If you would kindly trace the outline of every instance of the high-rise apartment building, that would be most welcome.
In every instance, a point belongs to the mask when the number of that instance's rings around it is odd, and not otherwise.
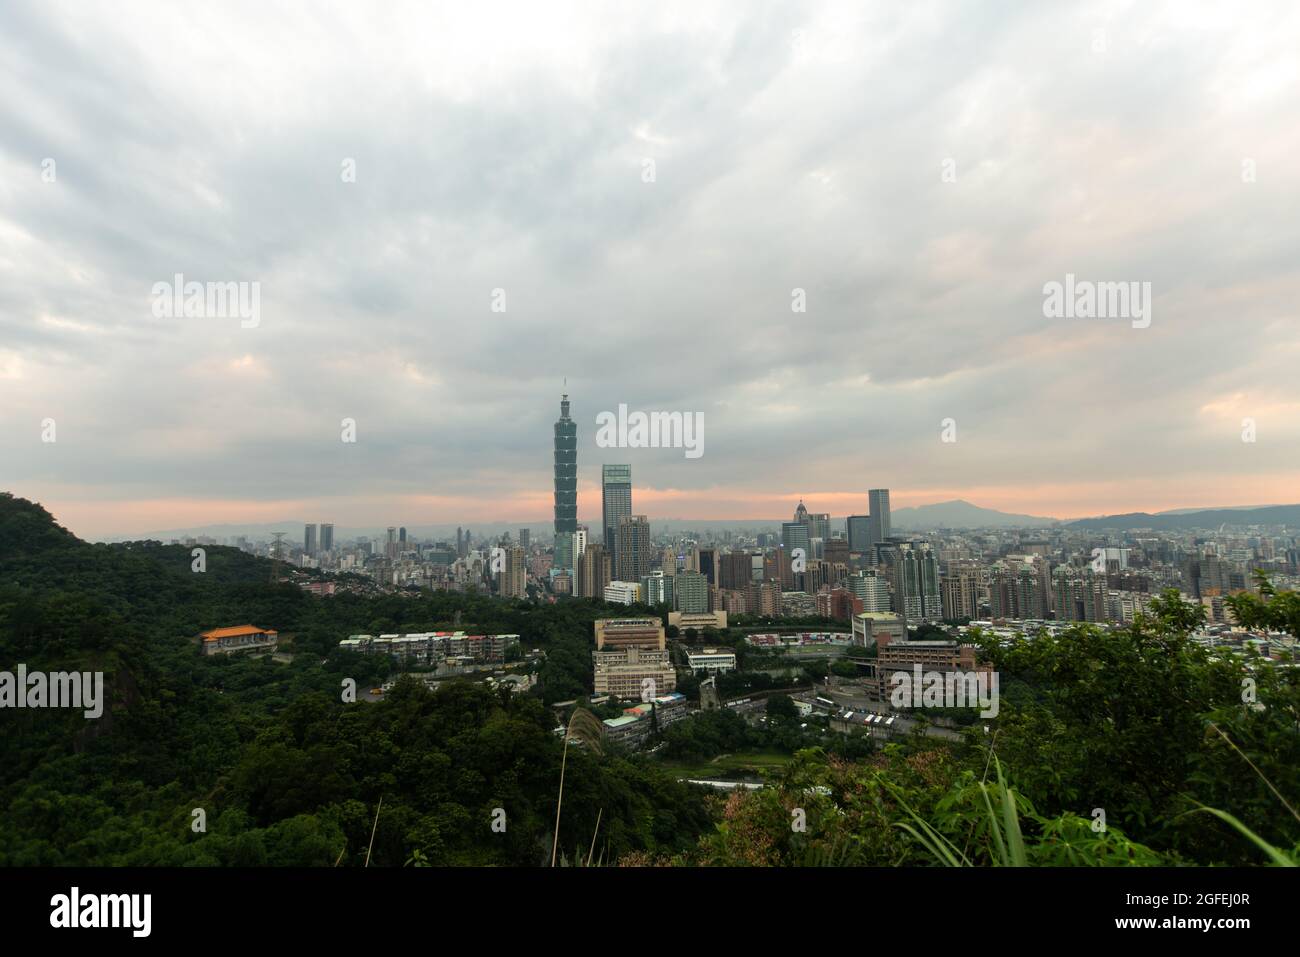
[[[984,568],[978,561],[961,559],[948,562],[941,577],[940,586],[944,619],[978,618],[981,598],[986,588]]]
[[[853,595],[861,601],[863,612],[882,613],[891,611],[891,602],[889,586],[885,578],[879,575],[873,570],[867,570],[848,577],[845,586]]]
[[[1108,620],[1109,614],[1107,586],[1105,576],[1094,576],[1091,570],[1083,570],[1062,566],[1053,571],[1053,596],[1057,621],[1101,622]]]
[[[515,598],[527,598],[526,584],[527,580],[524,550],[518,544],[505,549],[504,558],[504,567],[498,574],[498,591],[501,596]]]
[[[674,590],[677,611],[683,613],[705,613],[709,611],[709,582],[702,572],[683,571],[676,576]]]
[[[612,581],[611,559],[603,543],[589,543],[578,556],[575,583],[575,594],[582,597],[595,598],[603,598],[605,587]]]
[[[674,592],[675,576],[666,574],[661,570],[655,570],[642,577],[640,581],[642,599],[647,605],[674,604]]]
[[[938,619],[942,617],[942,603],[939,586],[938,562],[929,551],[922,553],[909,549],[902,552],[893,567],[894,579],[895,610],[900,612],[910,621],[925,619]]]
[[[652,560],[652,549],[648,519],[643,515],[625,515],[620,519],[615,538],[615,577],[621,581],[639,582],[651,570]]]

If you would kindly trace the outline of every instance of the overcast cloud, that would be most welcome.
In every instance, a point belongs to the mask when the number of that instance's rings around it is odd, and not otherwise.
[[[580,520],[597,520],[600,462],[632,462],[639,510],[656,517],[777,518],[802,497],[814,511],[865,512],[867,487],[891,487],[896,507],[959,497],[1004,510],[1054,516],[1300,501],[1300,9],[1293,3],[694,3],[679,4],[122,4],[4,3],[0,8],[0,487],[41,501],[83,537],[211,522],[302,518],[350,525],[546,519],[551,510],[551,429],[566,376],[579,429]],[[705,454],[596,448],[596,415],[618,407],[703,413]],[[1152,323],[1043,317],[1043,285],[1065,278],[1152,283]],[[259,282],[260,324],[242,329],[239,317],[156,318],[151,288],[178,273],[201,282]],[[357,443],[340,442],[342,418],[357,420]],[[792,289],[806,290],[807,313],[792,313]],[[941,442],[943,419],[956,419],[957,442]],[[1244,418],[1255,420],[1257,442],[1242,442]],[[44,419],[56,421],[57,441],[42,442]]]

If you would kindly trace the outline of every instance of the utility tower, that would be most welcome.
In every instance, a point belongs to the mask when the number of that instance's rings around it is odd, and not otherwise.
[[[270,582],[273,584],[279,580],[279,572],[282,556],[283,544],[283,540],[287,533],[283,532],[273,532],[274,542],[272,546],[272,564],[270,576]]]

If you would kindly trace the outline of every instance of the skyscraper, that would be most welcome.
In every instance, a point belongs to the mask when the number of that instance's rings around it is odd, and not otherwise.
[[[824,542],[830,540],[831,536],[830,529],[830,513],[808,513],[809,539],[820,539]]]
[[[616,579],[625,582],[638,582],[651,571],[652,558],[649,520],[643,515],[632,516],[628,515],[621,518],[616,534],[615,557]]]
[[[883,542],[891,535],[889,489],[874,489],[869,491],[869,526],[868,537],[870,546]]]
[[[322,523],[320,527],[320,549],[324,552],[331,552],[334,547],[334,527],[333,523]]]
[[[304,534],[304,551],[307,556],[314,557],[317,553],[317,524],[306,524]]]
[[[631,465],[602,465],[603,534],[605,547],[613,555],[615,551],[618,526],[622,518],[631,514],[632,506]]]
[[[576,476],[577,444],[576,423],[571,419],[568,395],[564,394],[561,401],[561,414],[554,426],[554,512],[555,546],[554,569],[573,571],[573,556],[572,537],[577,528],[576,509]]]
[[[847,518],[847,529],[849,548],[850,552],[862,554],[870,551],[870,517],[863,515],[852,515]]]

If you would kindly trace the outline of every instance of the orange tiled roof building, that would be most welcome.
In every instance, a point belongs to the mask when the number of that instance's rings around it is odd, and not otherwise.
[[[250,650],[274,651],[278,643],[278,631],[247,624],[238,626],[219,628],[200,633],[201,644],[200,653],[206,656]]]

